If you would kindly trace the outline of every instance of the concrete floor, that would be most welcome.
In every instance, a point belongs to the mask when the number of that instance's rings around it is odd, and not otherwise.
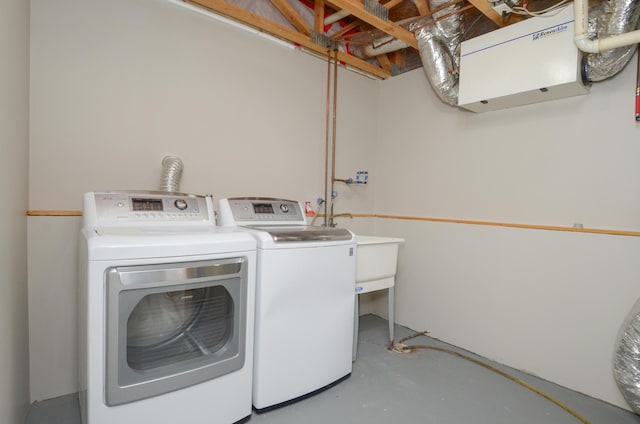
[[[433,350],[420,350],[410,354],[390,353],[385,346],[387,342],[387,321],[372,315],[361,316],[358,357],[350,377],[337,385],[304,400],[261,414],[254,413],[246,422],[250,424],[282,424],[303,423],[307,424],[348,423],[386,424],[396,422],[411,424],[460,424],[464,423],[483,424],[573,424],[583,422],[595,424],[640,424],[640,416],[548,382],[485,360],[469,353],[425,336],[421,336],[406,342],[411,345],[427,345],[451,349],[483,361],[526,382],[562,403],[583,417],[583,421],[538,394],[476,364],[447,353]],[[77,395],[73,394],[33,404],[26,424],[80,424]],[[396,325],[397,339],[413,334],[412,330]]]

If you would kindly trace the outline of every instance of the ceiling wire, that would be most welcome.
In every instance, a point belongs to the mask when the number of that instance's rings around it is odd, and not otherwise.
[[[476,24],[484,15],[485,14],[480,13],[470,25],[466,28],[465,29],[462,34],[462,39],[463,41],[467,39],[466,36],[467,35],[471,33],[471,31]]]
[[[512,8],[512,13],[520,15],[535,17],[551,17],[555,15],[560,12],[559,8],[570,0],[563,0],[545,9],[537,11],[530,11],[525,7],[516,6]],[[554,11],[556,13],[550,13]]]

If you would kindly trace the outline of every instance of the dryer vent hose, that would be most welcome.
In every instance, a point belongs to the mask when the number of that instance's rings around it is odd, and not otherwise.
[[[175,156],[165,156],[162,160],[162,172],[160,186],[160,191],[171,192],[179,192],[180,181],[183,169],[183,164],[181,159]]]

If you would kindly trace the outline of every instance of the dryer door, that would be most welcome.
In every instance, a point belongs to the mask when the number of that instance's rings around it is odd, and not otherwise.
[[[246,258],[227,259],[145,266],[114,267],[106,271],[107,307],[106,403],[112,406],[161,394],[212,379],[242,368],[245,360],[245,343],[247,280]]]

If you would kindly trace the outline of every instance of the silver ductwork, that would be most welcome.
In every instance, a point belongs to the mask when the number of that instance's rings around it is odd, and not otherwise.
[[[637,0],[614,0],[603,3],[589,12],[588,31],[589,39],[602,39],[636,30],[640,16],[640,8]],[[633,56],[637,49],[637,44],[634,44],[597,53],[588,53],[585,58],[585,76],[589,81],[596,82],[610,78],[621,71]]]
[[[458,102],[458,73],[460,57],[460,43],[462,38],[463,24],[463,14],[455,14],[436,22],[438,18],[456,11],[462,7],[462,3],[458,3],[437,12],[432,17],[414,23],[409,29],[415,32],[418,44],[420,57],[423,64],[423,69],[432,87],[441,100],[449,105],[456,106]],[[449,2],[448,0],[429,0],[431,10],[435,10],[439,7]]]
[[[167,192],[179,192],[180,181],[183,170],[183,164],[181,158],[174,156],[165,156],[162,160],[162,172],[160,184],[160,190]]]
[[[464,29],[463,14],[455,14],[435,23],[433,21],[462,7],[460,3],[437,12],[434,16],[412,24],[409,29],[415,32],[418,43],[423,69],[434,91],[443,102],[453,106],[458,105],[458,88],[460,56],[460,46]],[[640,20],[640,2],[633,0],[612,0],[590,10],[588,29],[590,39],[604,39],[636,30]],[[624,68],[637,50],[637,43],[597,53],[585,54],[583,65],[584,80],[590,82],[598,82],[614,76]],[[444,0],[430,0],[430,6],[433,11],[448,2]]]
[[[640,414],[640,301],[637,301],[625,319],[619,331],[613,361],[613,372],[615,380],[623,396],[633,411]]]

